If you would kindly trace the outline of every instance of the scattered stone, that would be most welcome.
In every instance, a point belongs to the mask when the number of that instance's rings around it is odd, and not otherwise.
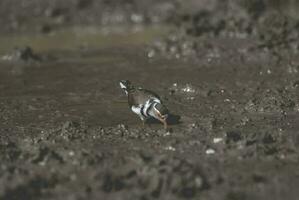
[[[177,150],[175,148],[171,146],[168,146],[164,148],[166,149],[164,150],[175,151]]]
[[[210,148],[206,150],[206,154],[208,155],[215,154],[217,152],[213,149]]]
[[[223,138],[213,138],[213,143],[219,143],[223,141]]]

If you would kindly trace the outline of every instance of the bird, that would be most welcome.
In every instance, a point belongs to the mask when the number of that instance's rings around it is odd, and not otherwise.
[[[164,125],[164,129],[168,129],[167,119],[169,112],[165,105],[162,102],[159,96],[155,93],[149,90],[145,89],[141,87],[136,87],[128,80],[120,80],[119,83],[122,90],[124,91],[128,98],[128,104],[130,109],[136,114],[137,114],[142,121],[143,127],[144,127],[146,120],[150,118],[154,118],[160,121]]]

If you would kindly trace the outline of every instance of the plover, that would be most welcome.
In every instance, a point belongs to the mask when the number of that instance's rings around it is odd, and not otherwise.
[[[132,85],[130,81],[126,80],[121,80],[120,82],[120,86],[124,91],[126,94],[128,98],[128,103],[131,110],[139,116],[142,121],[144,127],[144,125],[146,120],[150,118],[154,118],[158,120],[163,123],[165,129],[167,129],[167,125],[168,109],[163,105],[161,100],[159,96],[153,92],[149,90],[144,89],[140,87],[136,88]]]

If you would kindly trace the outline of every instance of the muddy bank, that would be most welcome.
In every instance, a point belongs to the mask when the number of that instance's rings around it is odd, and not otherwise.
[[[57,0],[51,1],[27,0],[3,0],[0,4],[0,17],[1,33],[19,32],[31,32],[50,33],[55,30],[75,25],[99,25],[103,26],[108,25],[123,25],[140,24],[140,25],[166,22],[170,20],[174,14],[177,4],[176,2],[168,1],[169,0],[162,1],[152,0],[148,1],[144,0],[140,1],[122,0],[108,1],[102,0],[98,1],[90,0],[67,0],[62,2]]]

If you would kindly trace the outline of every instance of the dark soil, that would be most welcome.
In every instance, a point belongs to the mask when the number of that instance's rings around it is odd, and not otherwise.
[[[298,39],[299,18],[293,13],[297,8],[293,1],[273,4],[269,1],[187,1],[86,1],[74,1],[2,0],[0,4],[0,46],[0,200],[47,199],[165,199],[262,200],[299,199],[299,161],[299,79]],[[153,90],[160,95],[171,112],[169,120],[170,129],[165,131],[162,124],[150,120],[144,129],[139,118],[130,111],[118,83],[122,79],[128,79],[137,85]]]

